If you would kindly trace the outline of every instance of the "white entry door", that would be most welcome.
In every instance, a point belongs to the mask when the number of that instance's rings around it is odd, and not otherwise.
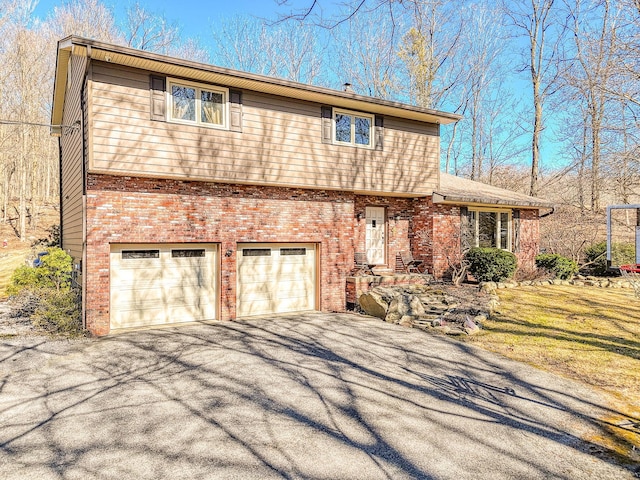
[[[385,207],[368,207],[366,209],[366,245],[367,261],[372,264],[376,264],[380,265],[385,264]]]

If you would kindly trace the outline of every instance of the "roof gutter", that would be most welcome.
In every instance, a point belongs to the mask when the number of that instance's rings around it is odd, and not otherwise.
[[[436,192],[434,192],[432,198],[433,204],[445,204],[456,205],[460,204],[476,206],[497,206],[507,208],[520,208],[529,209],[552,208],[551,212],[544,214],[546,216],[551,214],[555,208],[554,206],[548,204],[533,202],[517,202],[506,200],[490,200],[480,197],[457,195],[448,195]]]
[[[173,76],[249,90],[355,110],[437,124],[450,124],[462,119],[460,115],[342,91],[215,66],[167,56],[79,37],[71,36],[58,42],[58,53],[52,115],[52,124],[60,124],[53,118],[61,117],[66,89],[66,75],[68,67],[68,60],[72,53],[84,54],[95,60],[138,68]]]

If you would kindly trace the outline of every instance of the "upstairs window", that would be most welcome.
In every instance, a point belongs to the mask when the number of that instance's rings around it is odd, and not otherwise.
[[[180,81],[169,81],[168,95],[169,99],[169,119],[180,123],[197,124],[209,127],[220,128],[227,128],[228,96],[228,90],[223,88]]]
[[[333,115],[334,133],[334,142],[338,144],[345,144],[355,146],[371,148],[373,145],[373,136],[374,116],[366,114],[334,109]]]

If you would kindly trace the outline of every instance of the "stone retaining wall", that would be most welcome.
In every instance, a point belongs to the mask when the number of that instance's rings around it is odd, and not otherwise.
[[[432,276],[423,274],[395,274],[393,275],[373,275],[351,276],[346,278],[346,300],[348,309],[353,309],[358,302],[359,297],[364,294],[377,287],[388,287],[410,285],[425,285],[432,281]]]
[[[514,288],[522,286],[564,285],[583,286],[588,286],[601,288],[632,289],[634,288],[633,284],[627,279],[623,277],[603,277],[583,276],[579,275],[570,280],[562,280],[558,279],[548,280],[534,280],[520,281],[510,280],[503,282],[486,282],[481,285],[481,289],[501,289]]]

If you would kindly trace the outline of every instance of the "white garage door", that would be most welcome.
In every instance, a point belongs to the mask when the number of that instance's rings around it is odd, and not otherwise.
[[[215,245],[191,244],[155,244],[143,245],[112,245],[110,263],[111,280],[110,309],[111,328],[121,328],[148,325],[155,325],[214,319],[216,315],[216,264],[217,249]]]
[[[314,244],[242,244],[238,246],[237,316],[242,317],[246,316],[314,310],[316,306],[316,250]]]

